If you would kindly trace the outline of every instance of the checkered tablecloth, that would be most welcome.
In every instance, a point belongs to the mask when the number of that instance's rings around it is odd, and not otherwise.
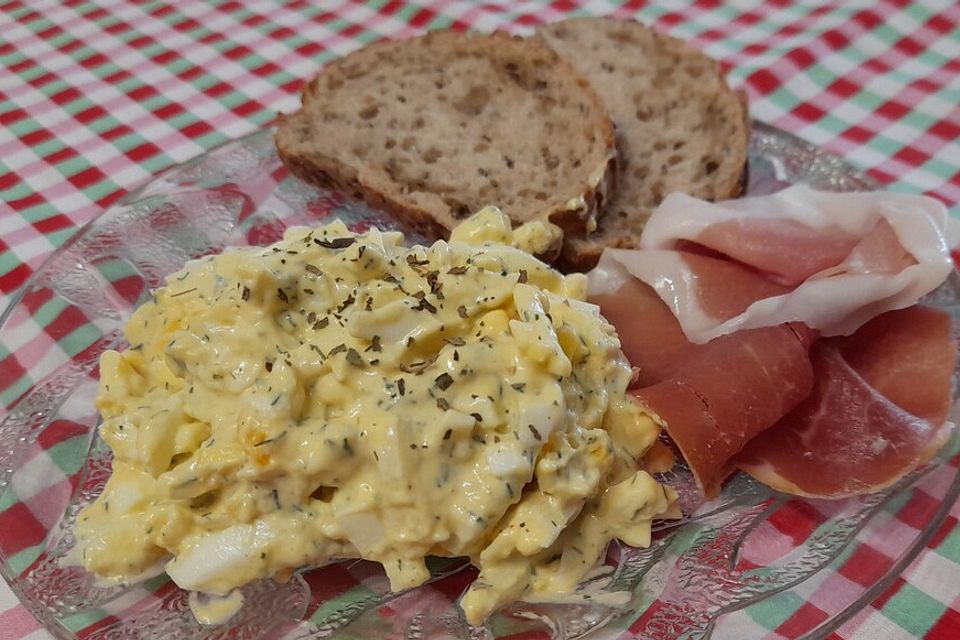
[[[479,3],[447,0],[415,3],[387,0],[362,3],[235,1],[208,2],[115,0],[0,0],[0,309],[50,253],[106,207],[157,172],[223,142],[268,125],[278,112],[295,109],[299,87],[323,64],[377,39],[412,35],[439,28],[519,31],[572,14],[611,14],[635,17],[694,43],[729,67],[731,82],[749,91],[752,117],[780,127],[839,154],[893,189],[933,194],[960,215],[960,5],[954,0],[736,1],[576,2],[572,1]],[[921,637],[941,639],[960,638],[960,506],[956,504],[921,556],[874,603],[840,628],[833,637],[866,640]],[[802,602],[765,612],[755,620],[756,636],[791,637],[799,618],[827,616],[815,603]],[[0,583],[0,639],[49,637]],[[18,391],[8,385],[19,365],[16,355],[0,352],[0,400],[8,405]]]

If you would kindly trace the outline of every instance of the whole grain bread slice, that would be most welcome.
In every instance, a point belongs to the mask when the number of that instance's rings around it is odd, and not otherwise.
[[[566,239],[560,263],[568,270],[587,270],[594,265],[605,247],[636,248],[646,219],[667,194],[678,190],[709,201],[739,196],[745,187],[749,122],[745,94],[729,89],[720,64],[678,39],[665,36],[635,21],[601,18],[576,18],[540,27],[538,34],[589,79],[615,124],[619,154],[616,193],[605,204],[596,233]]]
[[[615,168],[615,144],[612,126],[590,84],[539,38],[518,38],[499,33],[486,35],[441,31],[417,38],[373,44],[327,66],[303,91],[301,110],[280,118],[275,138],[279,154],[293,173],[309,182],[351,193],[390,213],[428,237],[445,237],[459,221],[486,205],[498,205],[516,224],[546,216],[569,232],[582,233],[593,226],[598,202],[604,198]]]

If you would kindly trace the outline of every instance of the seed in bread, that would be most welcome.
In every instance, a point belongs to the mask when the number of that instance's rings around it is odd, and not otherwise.
[[[720,64],[678,39],[665,36],[635,21],[601,18],[576,18],[544,26],[537,33],[589,80],[615,124],[619,154],[616,194],[605,203],[596,234],[566,239],[561,260],[565,269],[586,270],[594,265],[605,247],[636,248],[646,219],[666,195],[677,190],[709,201],[739,196],[745,184],[749,122],[744,95],[729,89]]]
[[[386,211],[428,237],[446,237],[459,221],[486,205],[496,204],[517,224],[546,216],[567,231],[581,234],[593,226],[598,203],[614,170],[615,146],[612,124],[588,83],[539,38],[518,38],[499,33],[486,35],[441,31],[417,38],[373,44],[329,65],[304,89],[300,111],[280,118],[275,138],[280,156],[294,174],[314,184],[349,192]]]

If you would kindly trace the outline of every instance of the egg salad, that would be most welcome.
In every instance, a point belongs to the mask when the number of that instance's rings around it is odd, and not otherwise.
[[[615,537],[637,547],[650,544],[650,520],[675,514],[675,495],[644,471],[643,457],[660,429],[625,392],[633,374],[613,329],[585,299],[586,277],[560,274],[528,253],[549,242],[549,228],[512,227],[498,210],[488,207],[463,223],[447,242],[406,248],[402,234],[375,230],[354,235],[339,221],[317,229],[292,228],[273,246],[235,249],[187,264],[135,312],[126,328],[129,349],[102,355],[98,407],[104,419],[99,432],[114,453],[113,472],[101,496],[78,516],[76,554],[84,566],[99,577],[127,583],[162,569],[181,587],[216,603],[217,616],[197,605],[200,621],[217,621],[240,606],[238,587],[261,578],[286,579],[295,571],[351,557],[381,562],[395,591],[416,587],[429,579],[426,556],[470,557],[480,575],[460,600],[468,622],[477,625],[502,604],[522,599],[548,599],[572,593]]]

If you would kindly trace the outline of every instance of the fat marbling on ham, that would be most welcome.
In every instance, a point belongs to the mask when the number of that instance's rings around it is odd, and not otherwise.
[[[942,283],[953,268],[949,248],[958,232],[945,207],[933,198],[885,192],[855,193],[826,193],[796,185],[769,196],[710,203],[679,193],[669,195],[647,222],[641,240],[641,250],[606,250],[592,277],[595,292],[601,290],[613,272],[623,278],[624,271],[652,286],[678,319],[687,337],[698,344],[735,331],[799,321],[827,336],[846,335],[884,311],[911,306]],[[720,261],[737,276],[716,272]],[[735,296],[739,303],[732,308],[724,302]]]
[[[927,198],[886,193],[828,194],[794,186],[776,195],[714,204],[672,194],[648,221],[640,251],[608,250],[590,276],[590,296],[619,331],[626,355],[641,369],[635,394],[665,425],[707,496],[716,495],[724,478],[738,466],[775,488],[803,495],[837,497],[881,489],[933,455],[950,432],[946,421],[955,354],[949,318],[943,312],[909,307],[942,283],[953,267],[948,251],[955,228],[942,204]]]

